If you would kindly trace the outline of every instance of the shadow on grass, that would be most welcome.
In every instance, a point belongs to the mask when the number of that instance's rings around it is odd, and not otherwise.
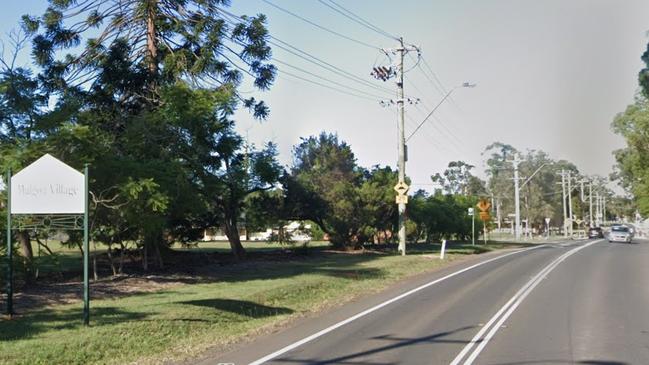
[[[205,307],[228,312],[253,318],[261,318],[294,313],[292,309],[281,307],[272,307],[263,305],[253,302],[240,300],[226,299],[206,299],[202,300],[196,300],[181,302],[183,304]]]
[[[16,317],[10,320],[0,320],[0,341],[10,341],[26,339],[36,336],[40,333],[56,330],[79,329],[84,328],[82,321],[82,308],[70,308],[63,310],[45,310],[29,314],[29,315]],[[120,322],[138,320],[144,319],[147,315],[141,313],[127,312],[115,307],[100,307],[91,309],[91,327],[98,327],[106,325],[111,325]]]
[[[264,255],[260,257],[251,256],[249,260],[233,264],[224,265],[218,264],[206,265],[197,271],[193,279],[200,278],[196,282],[240,282],[252,280],[281,279],[306,274],[324,275],[353,280],[360,280],[380,278],[386,276],[386,271],[380,268],[366,266],[373,261],[390,256],[397,256],[397,244],[382,244],[380,245],[367,245],[363,251],[352,252],[336,251],[324,247],[320,247],[311,249],[311,254],[305,256],[286,253],[282,256],[274,256]],[[448,243],[447,248],[447,254],[464,255],[479,254],[491,251],[496,248],[508,247],[508,244],[486,245],[474,245],[463,243]],[[408,245],[408,254],[413,255],[434,254],[440,252],[440,244],[418,243]],[[158,280],[154,278],[149,280]]]

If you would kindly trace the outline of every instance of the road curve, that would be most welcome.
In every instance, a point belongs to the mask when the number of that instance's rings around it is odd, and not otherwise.
[[[407,281],[385,292],[349,304],[318,317],[301,321],[291,328],[260,338],[223,355],[211,357],[198,364],[365,364],[369,365],[406,364],[611,364],[649,364],[649,316],[644,314],[649,308],[649,242],[639,241],[635,244],[615,244],[600,240],[551,244],[498,258],[504,253],[492,254]]]

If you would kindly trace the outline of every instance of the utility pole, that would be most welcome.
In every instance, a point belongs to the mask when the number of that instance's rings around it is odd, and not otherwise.
[[[567,177],[568,183],[568,210],[570,227],[569,230],[570,237],[572,238],[573,234],[573,222],[572,201],[572,191],[571,182],[572,180],[571,171],[567,171],[568,175]]]
[[[594,227],[593,215],[592,198],[592,181],[590,181],[589,184],[589,223],[590,227]]]
[[[401,184],[405,184],[405,167],[407,158],[406,154],[405,133],[405,116],[404,93],[404,57],[406,50],[403,42],[403,38],[400,38],[400,48],[397,50],[399,54],[397,90],[397,105],[399,121],[399,125],[398,174],[398,182]],[[406,204],[403,200],[398,203],[399,229],[398,233],[399,239],[398,251],[404,256],[406,253],[406,227],[405,229],[406,219],[405,215],[406,209]]]
[[[597,226],[601,226],[600,218],[601,216],[601,200],[599,195],[599,191],[597,191],[596,194],[596,224]]]
[[[398,222],[399,226],[398,233],[399,241],[398,250],[402,255],[406,255],[406,216],[407,192],[409,188],[405,182],[405,168],[408,158],[408,154],[406,142],[413,136],[426,121],[451,94],[456,89],[462,87],[474,87],[477,85],[466,82],[451,89],[406,139],[405,134],[405,107],[404,78],[404,57],[409,52],[416,51],[421,58],[420,49],[413,45],[405,45],[402,37],[399,38],[399,47],[390,49],[380,49],[384,54],[390,58],[389,54],[397,55],[398,61],[395,68],[382,66],[374,67],[371,75],[377,79],[385,82],[395,76],[397,80],[397,109],[399,134],[398,139],[398,184],[394,187],[397,192],[396,200],[398,205]],[[389,102],[381,101],[380,104],[384,106],[394,104],[395,101],[391,100]],[[412,103],[413,102],[409,97],[407,100]],[[419,99],[413,101],[417,103]]]
[[[564,217],[563,224],[564,238],[567,238],[567,214],[566,199],[565,178],[565,171],[563,168],[561,171],[561,176],[562,182],[561,180],[562,192],[562,197],[563,217]]]
[[[397,195],[396,199],[398,206],[398,235],[399,241],[398,250],[402,255],[406,255],[406,210],[408,186],[405,182],[405,168],[408,157],[405,134],[405,107],[404,84],[404,58],[407,53],[411,51],[420,52],[417,47],[404,45],[403,38],[399,38],[399,48],[387,49],[381,50],[389,57],[390,53],[396,55],[398,59],[396,67],[391,66],[387,67],[374,67],[373,71],[371,75],[384,82],[396,76],[397,96],[398,132],[398,182],[395,188]],[[387,103],[382,101],[380,105],[394,104],[394,100]]]
[[[603,196],[602,199],[602,223],[603,225],[606,221],[606,196]]]
[[[518,158],[518,155],[515,155],[513,160],[514,172],[514,178],[515,200],[515,239],[518,240],[520,239],[520,233],[521,229],[520,222],[520,204],[519,181],[519,171],[518,169],[520,161]]]

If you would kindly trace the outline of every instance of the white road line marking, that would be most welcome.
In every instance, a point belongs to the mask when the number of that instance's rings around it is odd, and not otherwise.
[[[508,253],[473,265],[447,275],[443,277],[427,283],[413,289],[374,306],[353,316],[332,325],[320,331],[302,339],[284,347],[272,353],[250,363],[248,365],[259,365],[264,363],[290,351],[318,338],[356,320],[404,298],[431,286],[448,279],[478,267],[514,254],[520,253],[540,248],[547,245],[541,245],[524,249]]]
[[[507,302],[471,340],[456,357],[451,363],[451,365],[458,365],[470,350],[478,343],[477,347],[471,354],[463,364],[466,365],[471,365],[487,344],[519,305],[550,272],[571,255],[602,240],[597,240],[580,246],[573,249],[562,255],[543,268],[540,272],[529,281]],[[484,333],[488,331],[487,335],[483,338]]]

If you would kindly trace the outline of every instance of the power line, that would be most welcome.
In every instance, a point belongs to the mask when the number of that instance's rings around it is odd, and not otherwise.
[[[330,4],[329,4],[322,0],[319,0],[319,2],[335,11],[349,19],[367,28],[390,39],[399,41],[399,38],[391,34],[376,26],[347,9],[337,3],[333,0],[329,0]],[[335,7],[331,5],[332,3]]]
[[[330,29],[314,22],[299,15],[287,9],[281,7],[273,3],[268,0],[261,0],[271,6],[279,10],[299,19],[315,27],[327,32],[355,43],[372,49],[381,49],[378,47],[370,44],[350,37],[336,31]]]
[[[445,96],[446,92],[444,88],[439,86],[428,74],[421,66],[421,64],[418,64],[417,67],[436,90],[441,96]],[[421,56],[420,56],[422,60],[426,63],[425,59]],[[410,58],[414,60],[411,55],[410,54]]]
[[[450,140],[454,143],[457,142],[458,146],[462,143],[459,139],[445,124],[437,115],[433,114],[432,118],[436,120],[438,123],[430,123],[431,125],[436,127],[439,124],[453,140]],[[426,104],[422,103],[422,106],[423,110],[418,107],[420,106],[416,105],[415,104],[415,108],[419,111],[425,116],[429,113],[430,113],[430,109]]]
[[[347,80],[352,81],[386,94],[392,96],[393,91],[384,87],[380,87],[343,69],[321,59],[278,38],[270,35],[268,43],[274,46],[317,66],[337,75]],[[237,21],[244,21],[246,20],[226,11],[222,12]],[[236,23],[231,20],[225,19],[228,23],[236,26]]]
[[[366,96],[360,95],[344,90],[328,85],[317,82],[286,71],[280,71],[281,73],[301,80],[307,82],[339,92],[349,95],[377,102],[378,100]]]
[[[304,69],[290,64],[286,62],[280,60],[274,57],[274,61],[281,64],[304,73],[312,76],[324,81],[346,88],[368,96],[373,98],[372,100],[378,101],[383,97],[381,96],[369,93],[365,91],[351,87],[324,77],[316,74]]]
[[[355,75],[321,59],[288,43],[274,37],[272,38],[278,42],[269,41],[269,43],[281,49],[307,61],[349,80],[356,82],[363,85],[385,93],[392,96],[392,90],[376,86],[369,81],[361,78]]]
[[[428,138],[429,138],[432,143],[431,144],[437,151],[441,153],[448,152],[450,153],[451,151],[441,144],[429,130],[425,130],[424,132]],[[405,114],[406,118],[407,118],[407,122],[411,122],[409,124],[413,129],[417,127],[417,123],[414,119],[410,114]],[[443,148],[446,151],[442,151]]]
[[[446,88],[438,76],[433,70],[425,58],[423,59],[424,65],[432,75],[439,85],[444,93],[446,93]],[[457,104],[455,100],[452,96],[449,98],[451,102],[460,112],[462,111],[458,104]]]
[[[426,59],[422,57],[422,58],[424,65],[432,75],[433,77],[437,82],[441,88],[441,89],[445,94],[447,91],[443,84],[437,75],[432,69]]]

